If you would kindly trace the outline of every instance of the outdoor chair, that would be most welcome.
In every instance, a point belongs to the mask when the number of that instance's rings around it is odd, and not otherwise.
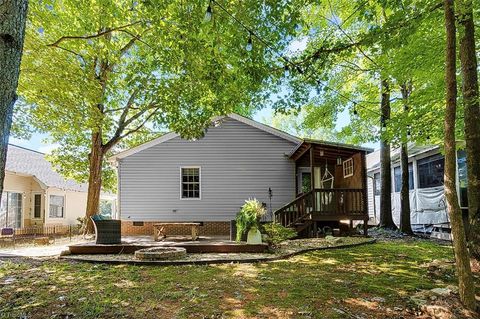
[[[103,217],[100,215],[93,215],[91,219],[94,225],[96,238],[96,244],[121,244],[121,221],[119,220],[108,219]]]
[[[15,232],[14,228],[6,227],[8,228],[2,228],[0,232],[0,240],[3,242],[12,242],[13,246],[15,246]]]

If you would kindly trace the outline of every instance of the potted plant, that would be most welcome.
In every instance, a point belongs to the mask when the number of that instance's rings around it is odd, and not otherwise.
[[[236,240],[241,241],[241,236],[247,232],[247,244],[262,244],[262,237],[259,229],[261,217],[265,215],[266,211],[265,207],[258,200],[254,199],[250,199],[245,201],[245,203],[237,214],[236,219],[236,229],[237,227]]]

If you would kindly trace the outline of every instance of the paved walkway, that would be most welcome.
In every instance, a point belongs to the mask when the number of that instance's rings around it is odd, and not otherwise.
[[[14,246],[4,247],[0,247],[0,258],[19,257],[52,257],[59,256],[62,251],[67,250],[69,245],[84,243],[90,243],[94,244],[94,239],[83,239],[81,235],[76,237],[68,238],[57,238],[49,245],[38,245],[19,243]],[[169,237],[167,241],[159,242],[153,241],[153,236],[122,236],[122,242],[133,244],[144,243],[160,245],[164,245],[168,243],[174,243],[180,241],[184,241],[190,237],[180,236],[175,236]],[[226,236],[218,236],[208,237],[202,236],[199,240],[200,242],[205,241],[213,241],[226,240]]]
[[[91,241],[92,240],[86,240],[79,236],[80,237],[75,237],[70,240],[70,238],[57,238],[54,242],[49,245],[38,245],[18,243],[15,246],[3,247],[0,248],[0,258],[19,257],[48,257],[59,256],[61,252],[68,249],[68,245]]]

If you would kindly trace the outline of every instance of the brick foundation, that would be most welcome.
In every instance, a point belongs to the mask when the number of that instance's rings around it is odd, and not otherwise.
[[[203,226],[199,226],[199,236],[229,236],[230,232],[230,222],[203,222]],[[122,235],[153,235],[153,224],[159,222],[144,222],[143,221],[143,225],[133,225],[136,224],[141,224],[142,222],[122,221]],[[166,231],[167,235],[191,235],[191,226],[171,226],[165,226]]]

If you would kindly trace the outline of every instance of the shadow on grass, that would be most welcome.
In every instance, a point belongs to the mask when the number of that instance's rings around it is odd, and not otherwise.
[[[16,317],[26,313],[29,318],[43,318],[52,316],[73,315],[82,318],[115,317],[138,318],[164,318],[233,317],[296,318],[300,317],[319,318],[348,318],[350,313],[364,313],[373,318],[399,317],[401,311],[394,312],[394,307],[407,308],[409,295],[419,289],[426,289],[454,283],[455,277],[438,278],[434,281],[422,265],[435,259],[452,258],[451,249],[428,242],[389,242],[338,250],[318,251],[271,263],[152,267],[123,265],[115,266],[55,261],[44,262],[33,266],[27,261],[4,263],[0,266],[0,283],[9,278],[14,278],[10,285],[0,285],[0,312]],[[409,314],[401,313],[402,317],[409,318]]]

